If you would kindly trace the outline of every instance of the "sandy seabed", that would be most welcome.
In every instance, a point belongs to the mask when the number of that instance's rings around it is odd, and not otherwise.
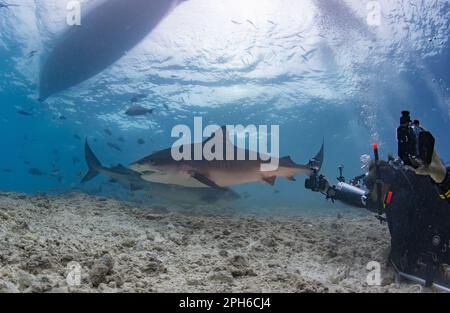
[[[278,217],[239,213],[230,208],[220,208],[212,206],[198,206],[194,208],[154,205],[145,206],[81,194],[69,194],[62,196],[37,195],[33,196],[11,193],[0,193],[0,292],[421,292],[420,286],[398,280],[391,269],[385,265],[389,247],[389,235],[386,225],[382,225],[372,216],[341,215],[316,217],[300,216]],[[381,262],[381,286],[367,286],[366,279],[369,272],[366,268],[369,261]],[[73,286],[77,279],[80,285]]]

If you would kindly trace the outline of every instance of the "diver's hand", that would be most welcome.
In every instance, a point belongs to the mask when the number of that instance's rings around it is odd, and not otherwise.
[[[432,160],[430,164],[428,165],[423,165],[417,168],[418,169],[413,169],[417,175],[428,175],[437,183],[442,183],[444,180],[446,176],[446,172],[447,172],[446,168],[439,156],[435,148],[433,151]]]

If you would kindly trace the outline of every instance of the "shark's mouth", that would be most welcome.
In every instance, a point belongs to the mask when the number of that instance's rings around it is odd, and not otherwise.
[[[137,172],[142,175],[147,175],[160,174],[164,172],[164,171],[155,167],[151,167],[147,165],[138,163],[133,163],[130,165],[130,169],[135,170],[133,171]]]
[[[145,170],[139,173],[142,175],[148,175],[159,174],[159,176],[162,172],[163,171],[155,170]]]

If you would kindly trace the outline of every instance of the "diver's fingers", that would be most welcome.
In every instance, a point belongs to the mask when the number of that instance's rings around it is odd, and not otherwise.
[[[418,168],[425,167],[425,166],[427,167],[430,166],[423,161],[424,160],[419,159],[417,161]]]
[[[430,174],[430,170],[428,166],[421,166],[416,169],[413,169],[416,174],[419,175],[428,175]]]
[[[409,165],[404,165],[406,169],[410,170],[415,172],[416,170],[417,169]]]
[[[414,172],[418,175],[429,175],[429,170],[428,166],[422,165],[416,168],[410,165],[405,165],[405,168]]]

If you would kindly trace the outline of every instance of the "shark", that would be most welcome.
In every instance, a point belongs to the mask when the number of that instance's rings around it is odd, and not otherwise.
[[[79,84],[103,71],[124,56],[158,26],[164,18],[170,14],[175,7],[185,0],[103,0],[99,5],[88,10],[82,16],[80,26],[72,26],[67,28],[56,41],[55,45],[49,49],[50,51],[40,71],[39,88],[39,100],[43,101],[52,95]]]
[[[196,204],[227,203],[231,201],[235,201],[241,198],[239,194],[228,188],[219,190],[215,189],[195,188],[189,188],[167,184],[152,183],[142,179],[140,174],[120,164],[113,167],[104,167],[94,153],[86,140],[85,145],[85,157],[88,167],[88,171],[80,183],[86,183],[90,181],[100,174],[106,175],[111,178],[111,182],[118,183],[130,188],[133,191],[142,191],[152,198],[157,197],[173,202]]]
[[[140,174],[142,179],[150,182],[177,185],[193,188],[208,188],[221,189],[237,185],[256,182],[264,182],[274,186],[277,177],[284,177],[291,181],[295,181],[295,175],[302,173],[309,176],[321,168],[324,157],[324,145],[323,141],[319,152],[305,165],[295,163],[289,155],[276,160],[278,167],[273,170],[262,170],[262,165],[274,161],[265,155],[237,147],[231,142],[226,126],[222,126],[209,138],[203,142],[181,145],[177,149],[184,151],[188,150],[193,154],[196,149],[196,145],[200,145],[202,150],[212,140],[222,137],[223,149],[224,154],[232,151],[234,159],[226,158],[208,160],[204,159],[196,160],[194,158],[177,160],[172,157],[172,148],[160,150],[131,164],[129,168]],[[239,160],[238,155],[245,156]],[[249,158],[256,153],[256,157]]]

